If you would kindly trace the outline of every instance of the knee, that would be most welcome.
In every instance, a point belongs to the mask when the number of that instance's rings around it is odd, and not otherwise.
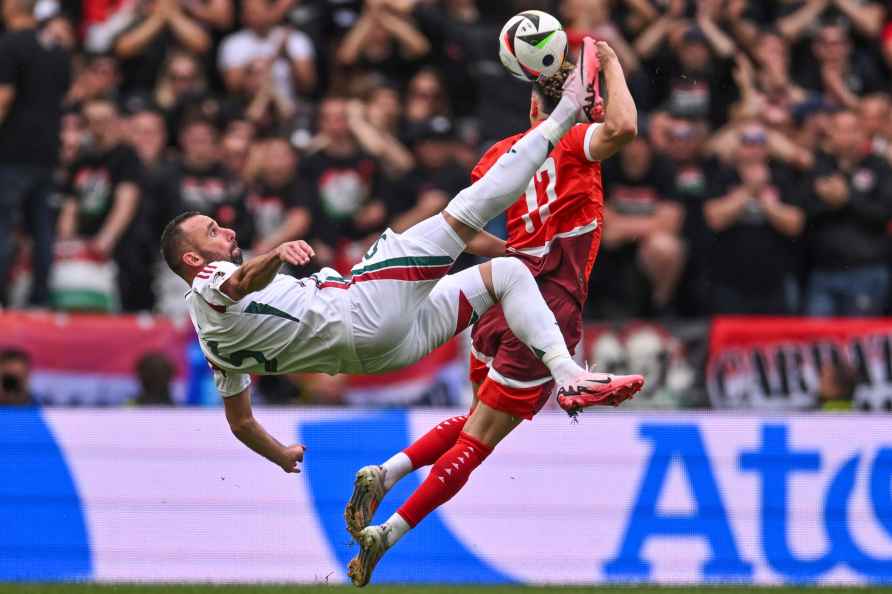
[[[490,261],[491,267],[491,289],[493,295],[497,298],[501,297],[508,290],[519,283],[535,282],[530,271],[519,259],[510,257],[499,257]],[[486,280],[486,275],[484,275],[484,283]]]

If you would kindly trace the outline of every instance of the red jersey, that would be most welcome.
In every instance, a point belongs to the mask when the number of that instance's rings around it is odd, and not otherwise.
[[[591,158],[588,150],[591,136],[600,124],[580,124],[573,127],[552,151],[533,177],[525,193],[507,211],[507,247],[542,258],[535,263],[527,262],[537,279],[550,281],[564,288],[582,304],[587,296],[589,276],[599,247],[604,204],[600,163]],[[525,132],[506,138],[492,146],[483,156],[472,171],[472,181],[479,179]]]

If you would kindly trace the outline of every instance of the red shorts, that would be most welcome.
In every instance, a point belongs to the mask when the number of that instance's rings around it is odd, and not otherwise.
[[[517,417],[529,420],[542,408],[552,393],[555,384],[546,366],[509,330],[500,305],[491,307],[477,322],[472,333],[473,348],[471,356],[470,375],[472,383],[479,385],[478,399],[490,407]],[[539,287],[547,304],[555,315],[571,354],[582,337],[582,311],[578,300],[563,288],[546,279],[539,280]]]

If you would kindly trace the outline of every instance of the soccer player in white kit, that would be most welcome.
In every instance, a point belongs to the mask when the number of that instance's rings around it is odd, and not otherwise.
[[[299,445],[286,447],[269,434],[253,417],[249,395],[250,375],[293,372],[378,373],[410,365],[461,331],[497,302],[502,306],[509,327],[546,365],[560,388],[596,395],[610,387],[611,375],[589,372],[573,362],[552,312],[546,305],[528,268],[515,258],[498,258],[449,276],[450,266],[487,222],[512,205],[551,150],[581,115],[590,120],[594,101],[593,80],[598,70],[581,62],[565,82],[563,97],[548,119],[516,143],[480,180],[457,194],[442,212],[399,234],[387,229],[355,267],[348,281],[328,267],[303,280],[276,273],[283,262],[304,266],[314,254],[308,243],[293,241],[243,263],[234,232],[197,213],[185,213],[170,221],[162,236],[162,253],[169,267],[192,286],[185,298],[204,353],[213,368],[216,386],[224,399],[226,415],[234,434],[247,446],[289,472],[298,472],[305,448]]]

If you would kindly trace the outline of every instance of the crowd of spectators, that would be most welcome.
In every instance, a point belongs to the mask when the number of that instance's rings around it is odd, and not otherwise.
[[[509,76],[498,62],[497,33],[509,15],[531,7],[550,11],[565,23],[572,55],[587,34],[612,44],[624,68],[639,109],[639,137],[604,165],[606,211],[602,248],[593,273],[588,314],[596,318],[749,314],[872,315],[890,313],[889,223],[892,216],[892,33],[887,0],[510,0],[3,0],[0,69],[0,289],[5,305],[183,314],[183,283],[159,265],[157,242],[165,222],[183,210],[198,210],[235,229],[246,253],[260,253],[285,240],[306,239],[316,247],[317,264],[348,270],[385,226],[400,231],[438,210],[463,186],[476,159],[492,142],[528,127],[529,86]]]

